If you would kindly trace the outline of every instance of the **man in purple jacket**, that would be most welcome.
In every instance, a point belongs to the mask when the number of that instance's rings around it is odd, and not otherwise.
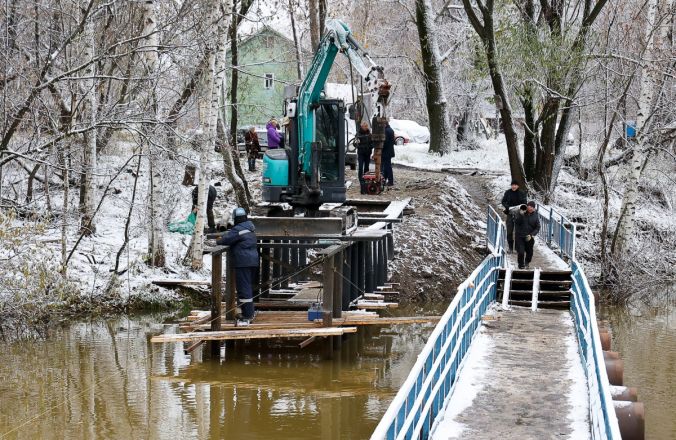
[[[268,149],[276,149],[281,146],[282,136],[277,130],[277,121],[273,118],[267,123],[266,127],[267,131]]]

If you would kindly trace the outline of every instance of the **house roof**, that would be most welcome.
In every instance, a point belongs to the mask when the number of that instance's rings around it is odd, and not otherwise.
[[[239,43],[240,47],[247,44],[251,41],[260,36],[267,33],[272,34],[277,37],[292,45],[295,43],[291,40],[281,33],[270,27],[265,24],[261,29],[254,33],[246,37]]]

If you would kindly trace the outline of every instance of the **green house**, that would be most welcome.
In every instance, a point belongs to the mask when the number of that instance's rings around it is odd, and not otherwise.
[[[239,44],[239,51],[238,58],[239,62],[238,97],[238,126],[263,125],[272,117],[281,117],[283,112],[284,87],[289,84],[298,84],[294,42],[269,27],[263,27],[260,31],[242,40]]]

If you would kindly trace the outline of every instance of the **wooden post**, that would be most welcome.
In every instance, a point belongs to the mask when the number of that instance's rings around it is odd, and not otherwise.
[[[235,272],[234,263],[231,250],[229,248],[227,252],[226,269],[227,273],[226,278],[226,307],[227,305],[226,319],[231,320],[235,320],[236,310],[236,293]]]
[[[328,327],[332,326],[333,305],[334,297],[334,275],[333,271],[334,263],[334,256],[326,257],[323,263],[323,297],[322,310],[323,326]]]
[[[222,299],[222,253],[219,252],[212,255],[212,272],[211,307],[211,316],[210,327],[211,331],[221,331]],[[218,358],[220,355],[220,341],[209,341],[209,353],[214,358]]]

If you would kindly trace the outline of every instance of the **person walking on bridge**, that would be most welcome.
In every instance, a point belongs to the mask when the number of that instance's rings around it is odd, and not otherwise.
[[[519,182],[516,180],[512,180],[510,189],[506,190],[503,196],[501,203],[504,208],[503,212],[506,216],[505,223],[506,221],[508,253],[513,253],[514,249],[514,216],[510,212],[510,208],[526,204],[527,198],[525,192],[519,190]]]
[[[217,240],[217,244],[230,246],[236,274],[236,290],[242,313],[237,316],[237,326],[247,326],[255,316],[253,297],[253,286],[259,264],[259,257],[257,247],[257,240],[253,223],[248,219],[246,209],[239,207],[233,211],[234,227]]]
[[[529,201],[526,205],[522,205],[510,208],[510,212],[514,213],[515,244],[517,252],[518,269],[530,269],[529,265],[532,260],[535,238],[539,232],[540,228],[540,224],[538,215],[536,211],[536,205],[534,201]]]

